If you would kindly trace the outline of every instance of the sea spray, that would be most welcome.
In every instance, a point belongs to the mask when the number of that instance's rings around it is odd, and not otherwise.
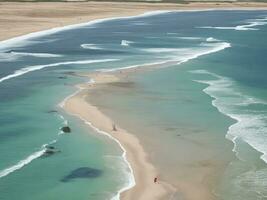
[[[126,40],[121,40],[121,46],[130,46],[130,44],[134,43],[134,42]]]

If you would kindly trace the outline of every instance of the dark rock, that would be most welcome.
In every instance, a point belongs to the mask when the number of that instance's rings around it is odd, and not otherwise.
[[[5,53],[11,53],[15,51],[12,50],[7,50],[9,51],[5,51]]]
[[[67,72],[66,72],[63,74],[75,76],[77,74],[75,72],[71,71]]]
[[[45,152],[45,154],[50,155],[55,153],[55,151],[50,149],[46,149]]]
[[[64,76],[60,76],[57,78],[62,79],[66,79],[68,77]]]
[[[60,152],[60,150],[58,150],[53,146],[47,146],[46,148],[43,156],[45,157],[50,156],[58,152]]]
[[[49,111],[47,112],[49,113],[57,113],[57,110],[51,110]]]
[[[70,127],[66,126],[62,127],[61,130],[65,133],[70,133],[71,131]]]
[[[103,171],[98,169],[87,167],[82,167],[78,168],[70,172],[68,175],[61,179],[62,182],[67,182],[73,179],[80,178],[97,178],[97,177],[101,176],[102,172]]]
[[[44,155],[43,153],[42,157],[47,157],[52,155],[56,152],[55,151],[47,149],[46,148]]]

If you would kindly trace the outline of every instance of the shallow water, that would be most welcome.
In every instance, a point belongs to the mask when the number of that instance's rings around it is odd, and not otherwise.
[[[60,197],[66,199],[108,199],[115,195],[116,191],[127,183],[127,175],[123,174],[126,166],[121,157],[121,150],[115,143],[89,129],[77,119],[64,113],[58,105],[65,97],[76,90],[73,85],[80,82],[89,81],[72,75],[73,72],[84,72],[96,70],[110,70],[152,63],[160,63],[168,61],[180,63],[170,67],[135,75],[127,85],[123,84],[105,88],[97,96],[99,106],[121,124],[141,138],[152,161],[161,172],[160,176],[173,184],[182,184],[185,189],[189,182],[199,184],[198,174],[204,174],[208,177],[207,185],[217,181],[213,188],[219,199],[266,199],[266,186],[267,180],[265,156],[261,154],[267,152],[266,139],[267,94],[266,69],[266,33],[267,13],[263,11],[206,11],[204,12],[176,12],[133,18],[112,20],[91,25],[87,25],[24,40],[0,44],[0,108],[1,112],[0,121],[0,199],[28,199],[30,194],[33,199],[56,199]],[[61,181],[72,172],[84,167],[101,171],[97,177],[77,178],[67,182]],[[50,143],[61,151],[48,157],[43,157],[44,145]],[[65,125],[66,120],[73,131],[69,134],[60,134],[60,128]]]

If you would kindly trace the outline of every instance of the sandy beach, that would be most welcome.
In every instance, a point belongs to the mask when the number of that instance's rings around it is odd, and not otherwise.
[[[63,107],[69,114],[77,116],[88,123],[94,129],[100,133],[103,132],[109,134],[119,142],[126,151],[126,158],[132,167],[136,185],[130,189],[123,190],[121,194],[121,199],[128,200],[138,199],[143,200],[150,200],[157,199],[161,200],[170,199],[175,199],[179,195],[191,200],[212,200],[214,197],[211,191],[211,185],[213,185],[216,178],[214,174],[218,175],[217,171],[220,167],[214,163],[202,163],[204,166],[209,165],[210,167],[197,170],[193,180],[189,183],[182,180],[177,180],[175,184],[170,183],[165,180],[162,180],[161,173],[155,166],[151,164],[150,157],[146,152],[140,141],[140,138],[121,127],[112,120],[107,113],[103,112],[102,108],[95,107],[95,94],[105,88],[104,91],[108,88],[115,84],[123,85],[128,83],[131,76],[140,73],[145,73],[149,71],[154,70],[160,67],[166,67],[172,65],[172,62],[167,62],[163,64],[149,65],[145,65],[138,68],[132,68],[109,72],[101,72],[76,75],[86,77],[93,81],[89,83],[82,84],[75,86],[81,91],[66,100]],[[154,180],[156,176],[158,181],[155,185]],[[116,131],[113,130],[114,123],[116,126]],[[183,167],[176,170],[184,171]]]
[[[159,10],[214,9],[267,9],[267,4],[263,3],[206,3],[174,4],[127,3],[116,3],[78,2],[54,2],[32,3],[5,2],[0,4],[0,40],[3,40],[33,32],[45,30],[56,27],[60,27],[68,25],[86,22],[97,19],[125,16],[134,16],[145,12]],[[132,168],[136,183],[133,188],[122,193],[122,199],[129,200],[137,200],[171,199],[172,195],[177,192],[177,187],[171,185],[159,179],[157,183],[153,182],[154,178],[158,176],[159,172],[156,169],[149,161],[148,156],[137,137],[126,130],[117,123],[115,132],[113,129],[114,122],[98,108],[86,100],[87,94],[93,90],[97,90],[99,86],[120,81],[133,70],[126,70],[122,74],[116,73],[103,73],[87,74],[88,78],[93,79],[96,83],[78,85],[77,88],[83,89],[79,93],[73,96],[66,101],[64,107],[67,112],[73,115],[77,115],[84,120],[90,122],[92,126],[107,133],[120,142],[127,152],[127,158]],[[195,185],[195,193],[190,197],[194,200],[199,198],[205,200],[211,199],[209,192],[205,187],[198,189],[199,185]],[[181,182],[180,189],[185,191],[190,196],[192,185],[183,185]],[[209,171],[204,173],[212,173]]]
[[[231,3],[191,3],[187,4],[147,3],[126,3],[122,2],[118,3],[112,2],[62,2],[22,2],[24,3],[16,2],[0,2],[0,41],[29,33],[45,30],[56,27],[60,27],[68,25],[86,22],[97,19],[107,18],[111,17],[130,16],[141,14],[145,12],[159,10],[179,10],[202,9],[263,9],[267,7],[266,3],[237,3],[239,2]]]
[[[118,125],[116,125],[116,131],[113,130],[113,126],[114,122],[109,117],[104,114],[96,107],[92,105],[85,99],[90,91],[97,89],[97,87],[103,84],[113,83],[120,81],[119,77],[113,74],[101,73],[94,74],[88,75],[92,79],[94,80],[94,83],[80,85],[76,86],[83,90],[76,95],[68,99],[65,103],[64,107],[67,112],[71,114],[77,115],[84,120],[91,123],[91,126],[94,127],[109,134],[114,138],[118,140],[125,149],[127,153],[127,159],[130,163],[131,167],[133,168],[133,172],[136,184],[133,188],[122,193],[122,199],[138,199],[142,200],[155,199],[169,199],[176,190],[172,186],[160,180],[156,183],[154,183],[154,178],[158,176],[158,173],[152,164],[148,162],[146,153],[140,143],[138,139],[134,135],[129,133]]]

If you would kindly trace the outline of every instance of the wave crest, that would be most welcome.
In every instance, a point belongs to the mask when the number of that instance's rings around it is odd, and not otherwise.
[[[203,91],[214,99],[212,101],[212,105],[217,108],[220,112],[236,121],[237,122],[230,126],[227,132],[226,138],[230,140],[234,143],[234,147],[233,151],[236,152],[238,158],[237,145],[237,139],[241,139],[248,144],[253,148],[258,151],[262,153],[261,159],[267,163],[267,137],[265,133],[267,132],[267,115],[251,108],[246,107],[253,104],[260,104],[267,105],[267,102],[244,94],[234,89],[235,82],[228,78],[203,70],[198,70],[196,71],[192,71],[190,72],[201,74],[207,74],[212,76],[216,78],[216,80],[195,80],[197,82],[209,85]]]
[[[0,78],[0,82],[2,82],[9,79],[17,77],[30,72],[43,69],[43,68],[59,66],[64,65],[81,64],[88,64],[97,63],[106,62],[110,62],[118,60],[119,59],[101,59],[97,60],[89,60],[71,61],[61,62],[49,64],[43,65],[36,65],[23,68],[20,69],[15,71],[13,74],[10,74],[4,77]]]
[[[104,49],[100,47],[95,44],[81,44],[81,46],[80,44],[81,48],[85,49],[98,50]]]

